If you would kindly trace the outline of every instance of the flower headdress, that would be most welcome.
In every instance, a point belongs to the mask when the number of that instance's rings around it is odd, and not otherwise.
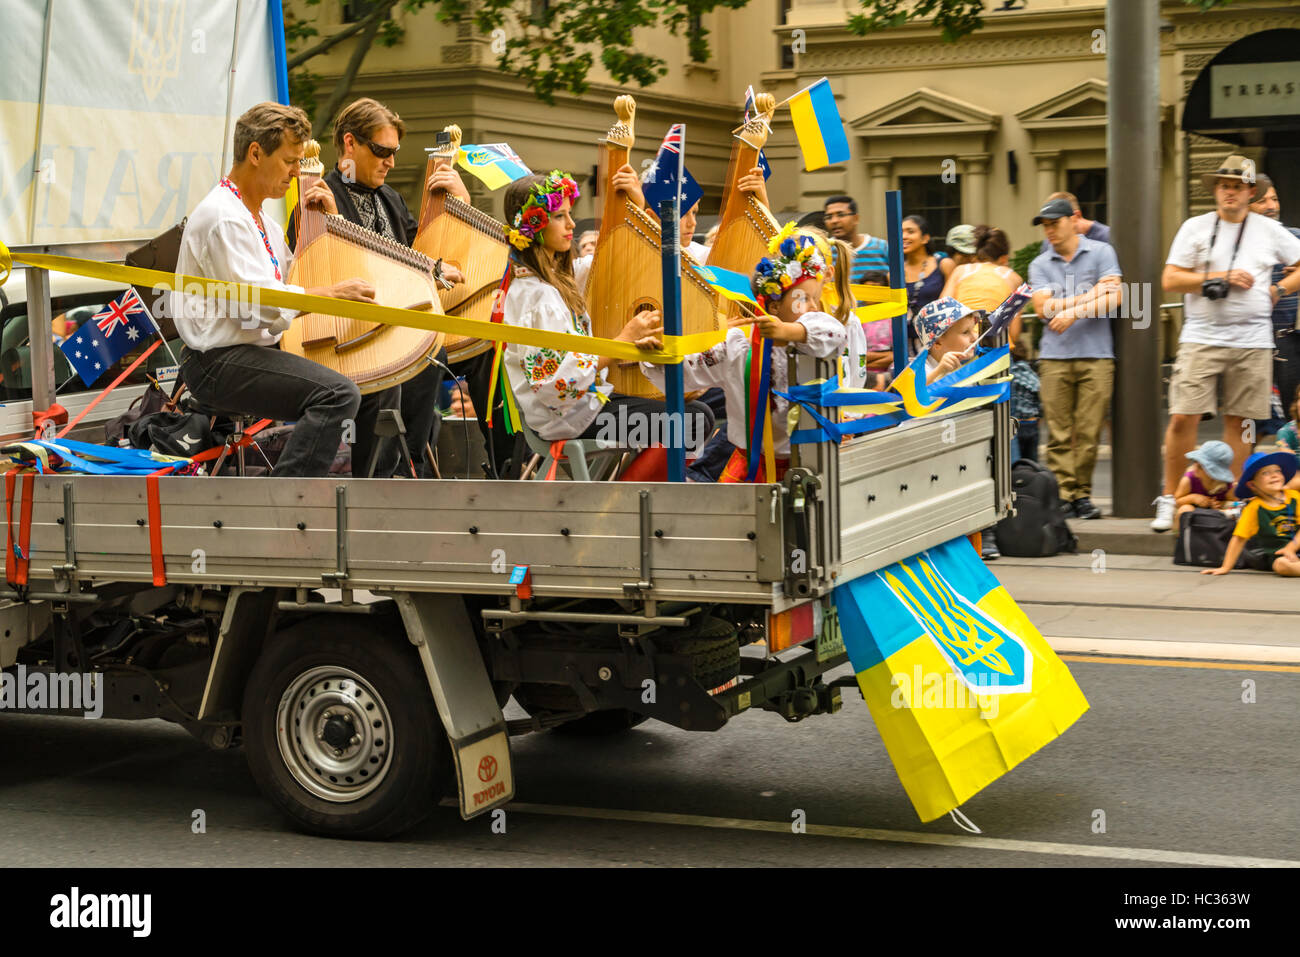
[[[799,228],[791,221],[769,243],[769,256],[760,260],[751,279],[751,287],[760,305],[779,301],[789,290],[805,279],[822,279],[828,274],[828,250],[815,234]]]
[[[506,228],[506,237],[516,249],[523,250],[536,241],[538,234],[548,225],[550,213],[555,212],[567,198],[572,204],[581,194],[574,180],[558,170],[553,170],[540,182],[532,186],[521,208],[515,215],[511,226]]]

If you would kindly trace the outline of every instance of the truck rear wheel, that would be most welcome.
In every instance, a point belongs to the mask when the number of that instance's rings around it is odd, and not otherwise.
[[[399,635],[381,634],[332,614],[302,621],[272,638],[254,667],[246,689],[243,706],[244,740],[251,774],[264,794],[302,828],[317,835],[381,840],[414,826],[433,810],[438,788],[450,775],[450,749],[417,653]]]

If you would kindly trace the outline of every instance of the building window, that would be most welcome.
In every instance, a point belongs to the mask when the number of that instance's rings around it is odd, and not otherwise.
[[[688,22],[687,33],[689,53],[691,61],[697,63],[707,62],[708,58],[705,51],[705,31],[703,27],[701,14],[697,13],[691,15]]]
[[[792,37],[787,33],[780,33],[778,37],[779,46],[778,57],[781,69],[794,69],[795,63]],[[778,7],[778,25],[783,26],[787,24],[793,0],[780,0]]]
[[[933,175],[899,177],[903,215],[920,215],[926,220],[932,238],[931,249],[940,248],[947,233],[951,228],[962,223],[961,212],[961,176],[957,175],[954,182],[944,182],[941,177]]]
[[[345,0],[341,3],[342,11],[342,23],[349,24],[361,21],[371,12],[373,5],[373,0]]]
[[[1107,171],[1104,167],[1103,168],[1067,170],[1067,190],[1077,196],[1082,216],[1087,219],[1109,223],[1107,196]]]

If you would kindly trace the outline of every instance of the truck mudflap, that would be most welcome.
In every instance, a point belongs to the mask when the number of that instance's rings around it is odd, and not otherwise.
[[[462,597],[456,596],[403,592],[394,595],[410,641],[419,651],[441,720],[448,734],[457,778],[460,813],[466,820],[506,804],[514,798],[514,784],[505,717],[500,709]]]

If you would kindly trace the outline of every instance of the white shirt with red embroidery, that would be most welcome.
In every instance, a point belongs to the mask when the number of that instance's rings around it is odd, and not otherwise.
[[[542,347],[508,344],[504,352],[506,374],[520,412],[528,426],[540,438],[547,441],[573,438],[581,434],[595,419],[603,403],[599,396],[613,392],[604,370],[598,370],[599,357],[593,354],[561,351]],[[566,306],[559,291],[525,268],[517,266],[503,305],[504,322],[513,326],[590,336],[592,324],[586,315],[577,316]],[[575,260],[575,277],[580,289],[585,287],[592,257]]]
[[[727,418],[727,439],[739,449],[748,449],[747,397],[745,383],[745,372],[750,360],[751,345],[748,329],[731,329],[724,341],[708,350],[685,357],[682,366],[685,391],[690,392],[718,386],[724,390]],[[837,356],[845,347],[848,335],[844,324],[831,315],[821,312],[809,312],[796,318],[807,330],[807,341],[794,344],[798,352],[818,358]],[[773,396],[773,439],[775,455],[788,458],[790,446],[787,422],[789,401]],[[771,386],[773,390],[788,391],[787,355],[783,346],[774,344],[772,352]],[[643,361],[640,368],[645,376],[662,391],[664,387],[664,366]]]
[[[282,227],[263,213],[267,238],[265,243],[250,210],[229,189],[219,185],[213,188],[188,216],[182,236],[177,264],[179,274],[303,292],[303,288],[278,279],[266,242],[270,242],[281,277],[288,277],[292,256],[285,241]],[[179,335],[190,349],[200,351],[241,344],[274,345],[299,310],[256,305],[235,295],[225,299],[191,294],[172,294],[168,305]]]

